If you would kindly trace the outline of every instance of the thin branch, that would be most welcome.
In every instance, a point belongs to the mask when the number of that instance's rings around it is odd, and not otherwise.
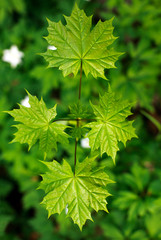
[[[81,89],[82,75],[82,61],[81,59],[80,73],[79,89],[79,94],[78,98],[80,101],[81,95]],[[74,176],[75,174],[75,170],[77,158],[77,146],[78,140],[76,137],[75,144],[75,150],[74,165]],[[79,127],[79,123],[80,119],[77,119],[77,127]]]

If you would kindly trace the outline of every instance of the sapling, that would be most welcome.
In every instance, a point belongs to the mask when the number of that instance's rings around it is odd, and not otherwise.
[[[48,20],[49,25],[48,28],[49,35],[45,38],[50,46],[54,46],[54,49],[50,47],[42,55],[49,64],[49,67],[58,67],[62,72],[64,77],[70,74],[74,77],[79,73],[79,85],[78,98],[73,100],[76,103],[70,107],[70,113],[65,120],[57,117],[56,105],[48,109],[42,98],[39,100],[28,92],[30,108],[21,105],[16,109],[8,112],[19,124],[15,125],[17,129],[15,136],[12,142],[28,143],[30,149],[38,140],[40,148],[44,153],[44,159],[43,163],[47,166],[48,171],[42,175],[43,180],[40,184],[39,188],[44,190],[46,194],[42,202],[48,211],[49,216],[56,213],[60,214],[65,208],[67,216],[71,217],[81,230],[87,219],[92,220],[91,213],[92,209],[96,211],[103,210],[108,212],[106,198],[111,194],[106,190],[106,185],[113,182],[104,171],[104,168],[98,167],[93,169],[92,165],[96,158],[100,158],[104,153],[111,157],[115,163],[116,154],[119,149],[118,142],[122,142],[125,146],[127,141],[136,136],[135,131],[132,125],[133,121],[128,121],[127,118],[131,113],[131,104],[119,98],[109,87],[107,92],[99,96],[99,105],[90,104],[93,114],[92,118],[87,109],[81,102],[81,97],[82,75],[87,78],[90,73],[93,78],[93,83],[95,78],[103,78],[106,82],[105,69],[115,68],[115,62],[121,54],[113,49],[110,45],[118,38],[113,36],[113,28],[112,24],[113,18],[103,22],[100,20],[92,30],[92,16],[88,17],[75,3],[75,5],[70,17],[65,16],[66,24],[64,26],[60,20],[58,23]],[[62,164],[55,161],[50,162],[46,161],[49,152],[53,149],[57,150],[57,143],[68,144],[71,137],[75,139],[75,146],[73,150],[73,154],[74,170],[64,158]],[[89,145],[91,149],[91,155],[87,157],[81,163],[77,157],[77,147],[79,143],[79,139],[87,133],[89,140]],[[63,120],[76,122],[76,126],[72,127],[71,132],[67,134],[66,130],[69,126],[61,124]]]

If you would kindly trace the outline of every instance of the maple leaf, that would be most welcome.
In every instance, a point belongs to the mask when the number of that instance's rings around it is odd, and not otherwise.
[[[42,202],[45,206],[48,211],[48,216],[56,213],[60,214],[68,205],[68,211],[67,216],[73,219],[74,223],[78,224],[79,228],[82,229],[82,227],[85,223],[87,219],[92,220],[91,213],[89,207],[94,209],[95,211],[102,210],[108,212],[106,205],[107,204],[106,199],[110,194],[108,192],[105,188],[108,183],[112,183],[113,181],[109,179],[108,175],[104,172],[104,168],[101,167],[91,171],[91,167],[93,160],[94,162],[95,157],[89,158],[87,157],[82,163],[77,162],[74,174],[69,164],[64,159],[61,166],[57,161],[49,162],[42,162],[47,166],[49,171],[42,175],[43,180],[40,184],[39,189],[44,189],[46,194]]]
[[[59,67],[59,69],[63,71],[63,75],[66,76],[72,73],[76,76],[81,67],[81,63],[86,76],[90,73],[92,74],[94,78],[101,77],[106,79],[104,73],[104,69],[115,68],[115,63],[118,58],[122,53],[117,52],[112,48],[108,48],[114,41],[117,37],[113,37],[113,28],[112,24],[113,18],[104,22],[100,20],[90,32],[92,25],[92,16],[87,17],[83,10],[80,10],[76,3],[70,17],[64,16],[67,24],[64,26],[61,21],[57,23],[48,20],[49,25],[48,30],[49,34],[46,38],[49,44],[54,46],[57,48],[54,51],[49,49],[45,53],[41,54],[49,63],[49,67]]]
[[[18,130],[15,134],[15,138],[11,141],[13,142],[28,143],[29,146],[29,150],[39,139],[39,144],[41,149],[46,153],[50,150],[54,148],[55,149],[57,149],[57,142],[62,142],[60,143],[67,144],[68,142],[68,137],[69,137],[64,131],[64,130],[67,126],[62,125],[55,122],[51,122],[56,116],[56,105],[52,108],[51,109],[47,109],[42,97],[40,101],[34,96],[28,93],[30,106],[29,108],[19,104],[20,108],[21,109],[15,109],[6,113],[9,113],[13,118],[14,116],[14,120],[20,122],[20,124],[14,125]]]
[[[94,105],[91,103],[94,113],[96,117],[96,122],[89,123],[84,127],[90,127],[91,129],[87,135],[89,139],[89,144],[92,150],[96,150],[96,149],[100,148],[101,155],[106,152],[109,157],[110,155],[115,163],[116,152],[119,150],[118,143],[120,140],[126,146],[126,141],[132,139],[130,138],[136,137],[135,130],[132,125],[133,121],[126,120],[127,117],[132,114],[131,111],[132,104],[122,100],[116,97],[114,93],[111,90],[103,95],[105,96],[100,96],[100,105]]]

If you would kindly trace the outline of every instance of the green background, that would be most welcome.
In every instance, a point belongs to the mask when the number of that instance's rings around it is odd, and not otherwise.
[[[117,183],[111,184],[108,188],[112,196],[108,198],[108,204],[109,214],[102,212],[92,214],[94,224],[88,220],[81,233],[78,228],[70,219],[66,218],[64,211],[60,216],[56,215],[47,220],[47,212],[40,204],[44,195],[44,191],[36,190],[41,179],[38,175],[43,172],[43,165],[37,160],[44,159],[36,144],[29,153],[26,145],[21,145],[17,143],[9,144],[12,139],[15,128],[11,127],[14,123],[12,118],[1,111],[17,108],[22,99],[26,96],[25,88],[39,99],[42,95],[48,107],[58,103],[58,112],[60,117],[65,117],[68,112],[68,105],[77,99],[79,79],[71,76],[64,78],[58,69],[46,69],[47,65],[42,57],[37,54],[46,51],[48,44],[43,38],[47,33],[47,24],[46,17],[54,21],[64,20],[61,14],[70,15],[74,1],[56,0],[0,0],[0,133],[0,240],[48,240],[93,239],[100,240],[104,239],[111,240],[154,240],[161,239],[161,111],[161,0],[111,0],[79,1],[79,5],[89,15],[94,14],[93,21],[94,26],[99,19],[105,20],[115,16],[114,23],[114,36],[120,36],[113,45],[117,51],[125,52],[116,64],[118,69],[107,70],[106,73],[113,90],[124,99],[134,102],[133,115],[130,119],[135,119],[135,126],[139,139],[132,139],[127,145],[126,149],[120,144],[121,151],[117,154],[116,165],[105,155],[98,161],[98,165],[104,165],[108,174]],[[98,102],[98,95],[108,88],[108,82],[102,79],[94,79],[90,76],[87,80],[83,75],[82,86],[82,102],[87,105],[89,100]],[[11,68],[10,64],[2,61],[3,51],[9,48],[15,44],[24,54],[22,61],[16,68]],[[52,151],[49,155],[48,160],[57,159],[60,163],[64,156],[72,165],[74,158],[74,141],[70,141],[70,145],[66,147],[59,145],[57,153]],[[79,143],[78,150],[78,158],[83,159],[89,154],[90,149],[83,149]]]

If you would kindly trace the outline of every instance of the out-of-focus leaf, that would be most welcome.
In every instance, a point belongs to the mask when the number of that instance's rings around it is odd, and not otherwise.
[[[1,215],[0,218],[0,237],[3,236],[5,230],[10,221],[11,221],[13,217],[9,215]]]
[[[146,117],[158,128],[159,132],[161,132],[161,123],[154,118],[153,116],[142,110],[141,109],[141,113]]]
[[[161,221],[161,215],[159,210],[158,212],[150,215],[146,216],[145,221],[145,225],[147,229],[148,232],[152,238],[157,238],[161,233],[161,227],[160,229]]]
[[[102,225],[102,230],[103,228],[104,234],[105,236],[110,238],[112,240],[118,239],[119,240],[123,240],[124,238],[124,237],[119,229],[113,225],[112,225],[108,223],[109,224],[106,224]]]

